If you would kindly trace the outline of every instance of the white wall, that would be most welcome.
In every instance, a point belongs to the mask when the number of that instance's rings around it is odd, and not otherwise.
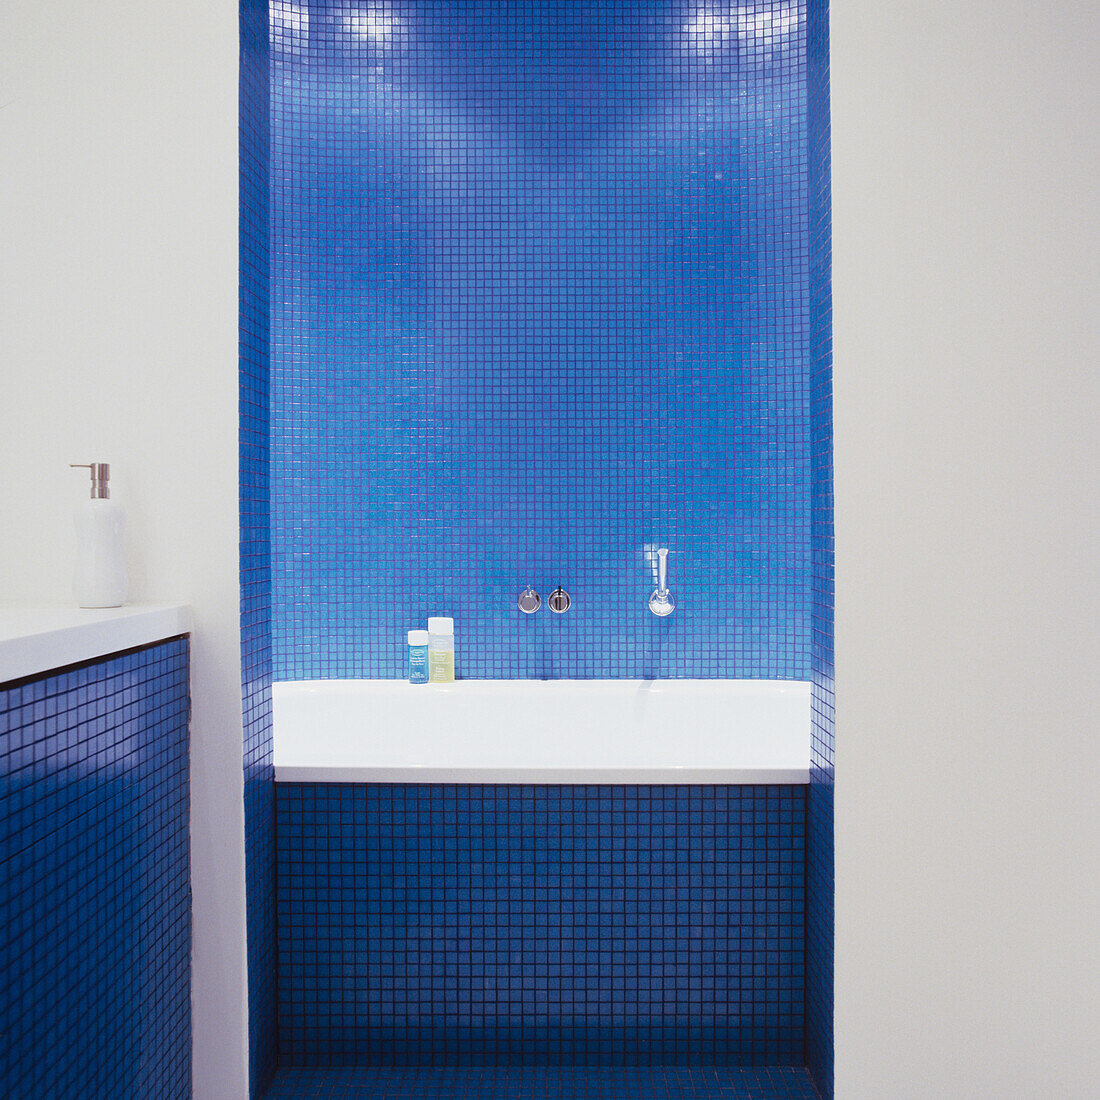
[[[1100,1095],[1096,773],[1098,636],[1098,356],[1097,105],[1100,99],[1097,9],[1093,3],[834,0],[832,19],[837,567],[837,1096],[843,1100],[1090,1098]]]
[[[838,593],[837,1095],[842,1099],[1083,1097],[1095,1094],[1096,985],[1094,800],[1097,642],[1096,385],[1096,17],[1090,3],[975,5],[834,0],[833,25]],[[189,600],[196,608],[194,716],[196,1100],[234,1100],[245,1095],[243,881],[236,549],[236,5],[40,2],[0,7],[0,598],[63,598],[69,582],[70,509],[84,485],[67,461],[111,460],[118,494],[129,505],[135,597]]]
[[[68,461],[110,461],[116,495],[128,508],[133,598],[187,601],[194,606],[192,758],[196,1100],[232,1100],[245,1095],[243,834],[237,559],[236,170],[236,4],[181,5],[117,0],[37,0],[0,7],[0,600],[65,600],[72,580],[72,508],[87,490],[87,471],[69,471]]]

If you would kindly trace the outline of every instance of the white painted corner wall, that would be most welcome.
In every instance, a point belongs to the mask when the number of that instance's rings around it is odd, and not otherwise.
[[[88,493],[88,471],[70,471],[68,462],[110,461],[113,493],[128,511],[128,554],[133,600],[186,602],[193,607],[192,730],[195,1100],[235,1100],[246,1097],[243,825],[239,645],[237,455],[237,4],[37,1],[0,5],[0,475],[0,601],[68,601],[73,557],[72,507]]]
[[[836,1096],[842,1100],[1083,1100],[1100,1095],[1098,929],[1097,696],[1100,548],[1098,214],[1100,37],[1096,5],[1082,0],[961,4],[954,0],[834,0],[832,12],[837,630],[837,879]]]
[[[833,0],[838,694],[837,1096],[842,1100],[1079,1098],[1096,1095],[1097,999],[1094,688],[1097,659],[1097,233],[1097,14],[1089,3],[974,5]],[[237,6],[204,0],[195,6],[43,0],[0,10],[0,599],[66,599],[71,561],[70,509],[83,488],[68,461],[110,460],[118,497],[129,506],[134,597],[189,602],[195,610],[193,750],[196,1100],[243,1100],[246,1094],[243,832],[237,564],[236,173]]]

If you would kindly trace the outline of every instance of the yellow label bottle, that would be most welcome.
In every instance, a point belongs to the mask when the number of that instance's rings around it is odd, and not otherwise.
[[[430,617],[428,621],[428,683],[450,683],[454,681],[454,619],[449,617]]]

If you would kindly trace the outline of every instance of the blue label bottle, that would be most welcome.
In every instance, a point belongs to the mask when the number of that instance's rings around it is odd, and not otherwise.
[[[427,630],[409,630],[408,635],[408,679],[411,684],[423,684],[428,682],[428,648],[429,636]]]

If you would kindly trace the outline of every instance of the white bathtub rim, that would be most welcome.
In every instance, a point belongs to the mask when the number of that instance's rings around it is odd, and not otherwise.
[[[467,680],[448,685],[412,685],[400,680],[319,680],[274,683],[275,781],[298,783],[372,783],[574,785],[694,785],[805,784],[809,781],[811,685],[806,681],[672,680]],[[409,730],[409,736],[393,736],[396,729]]]
[[[776,767],[714,768],[579,768],[405,767],[361,767],[346,765],[320,766],[276,764],[274,775],[276,783],[311,784],[351,783],[378,784],[573,786],[709,786],[738,785],[807,785],[810,781],[809,769]]]

